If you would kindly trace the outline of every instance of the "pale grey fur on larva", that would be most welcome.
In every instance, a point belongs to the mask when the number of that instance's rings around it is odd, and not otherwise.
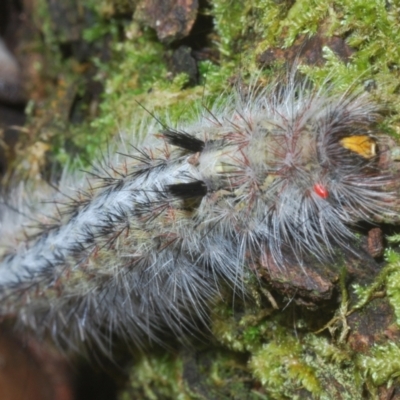
[[[285,271],[287,257],[302,262],[309,256],[328,263],[339,248],[354,251],[351,226],[362,220],[371,221],[378,215],[394,216],[395,197],[392,192],[394,179],[390,172],[378,169],[377,156],[366,158],[342,147],[340,138],[361,135],[375,140],[374,125],[378,117],[377,109],[366,96],[350,93],[339,96],[308,89],[306,84],[289,83],[286,88],[254,89],[244,96],[238,91],[222,100],[192,123],[172,128],[149,129],[150,141],[139,149],[126,145],[123,151],[78,182],[79,193],[73,194],[62,184],[57,202],[32,216],[43,224],[58,220],[53,226],[38,228],[35,236],[25,238],[14,229],[9,242],[14,244],[0,263],[0,315],[16,320],[18,325],[42,334],[48,334],[63,347],[74,349],[89,338],[105,348],[112,333],[137,343],[147,340],[161,341],[166,327],[180,338],[196,328],[197,320],[207,322],[209,304],[219,296],[222,282],[238,292],[245,292],[244,276],[267,258]],[[3,222],[3,234],[10,227]]]

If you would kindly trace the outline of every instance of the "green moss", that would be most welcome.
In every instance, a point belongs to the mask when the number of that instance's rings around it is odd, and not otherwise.
[[[219,342],[231,350],[242,352],[247,351],[252,351],[259,348],[264,342],[266,338],[273,334],[277,327],[276,321],[268,318],[272,311],[263,309],[254,310],[246,313],[239,319],[233,314],[229,315],[218,310],[214,309],[214,313],[219,315],[214,314],[213,327],[213,334]]]
[[[213,333],[219,343],[232,351],[247,354],[249,358],[248,369],[255,381],[259,381],[268,399],[306,398],[330,399],[335,397],[335,393],[346,399],[358,399],[363,380],[359,379],[360,373],[352,362],[352,351],[341,345],[335,344],[324,337],[310,333],[306,321],[299,316],[295,316],[296,324],[288,323],[292,319],[296,309],[290,308],[284,311],[275,311],[261,303],[242,311],[238,315],[229,308],[224,309],[222,304],[214,311],[216,315],[213,321]]]
[[[388,272],[386,280],[386,291],[389,301],[393,308],[396,318],[396,322],[400,327],[400,255],[391,250],[392,251],[387,251],[386,256],[388,263],[387,268]]]
[[[316,370],[303,362],[301,355],[302,350],[301,343],[292,336],[276,330],[276,339],[267,344],[263,345],[261,349],[253,354],[250,363],[250,367],[254,372],[255,375],[268,390],[270,392],[276,396],[280,394],[283,398],[289,395],[287,392],[299,385],[314,395],[320,394],[321,389],[316,376]]]
[[[355,51],[351,58],[350,62],[346,64],[335,56],[332,51],[326,48],[324,55],[327,62],[321,67],[317,68],[313,67],[303,68],[304,72],[313,79],[320,82],[335,77],[334,86],[341,91],[347,90],[356,83],[373,82],[376,88],[372,94],[380,104],[387,104],[394,112],[386,122],[386,126],[390,126],[393,131],[398,131],[400,104],[397,93],[400,84],[398,66],[400,51],[398,44],[400,40],[400,33],[397,27],[400,10],[395,3],[382,1],[346,0],[331,2],[302,0],[295,3],[285,19],[280,24],[288,29],[281,29],[276,33],[285,40],[285,46],[290,46],[299,35],[304,34],[310,35],[319,30],[322,35],[346,37],[346,41]]]
[[[170,400],[180,399],[203,400],[213,398],[224,400],[239,400],[244,399],[253,400],[268,399],[263,392],[253,387],[251,374],[247,367],[247,357],[240,354],[228,351],[221,348],[210,347],[197,353],[187,349],[180,352],[179,356],[167,355],[153,351],[141,356],[130,369],[129,384],[119,397],[120,400],[137,399],[161,399]]]
[[[167,399],[188,400],[193,398],[182,380],[182,361],[177,357],[166,354],[162,355],[151,354],[145,355],[138,359],[131,370],[129,380],[130,384],[120,398],[121,400],[142,399],[150,400]]]
[[[101,110],[100,115],[91,125],[102,133],[104,139],[109,136],[118,129],[127,130],[135,115],[139,112],[138,120],[143,113],[137,103],[139,95],[151,90],[160,90],[154,85],[166,75],[166,66],[162,59],[163,51],[163,46],[156,41],[151,31],[137,33],[139,37],[123,42],[117,42],[112,46],[113,56],[111,62],[104,63],[99,60],[94,60],[98,68],[98,79],[105,82],[105,89],[102,102],[100,106]],[[136,32],[137,27],[133,24],[129,29]]]
[[[393,244],[399,244],[400,242],[400,234],[398,233],[396,234],[394,234],[387,237],[387,239],[388,243]],[[392,257],[387,257],[390,258]]]
[[[357,361],[358,366],[363,372],[364,377],[371,380],[375,386],[386,385],[389,387],[394,383],[392,382],[400,376],[400,348],[398,344],[392,342],[386,343],[388,344],[374,346],[368,356],[359,355]]]
[[[353,339],[362,343],[364,331],[358,333],[357,322],[363,320],[362,314],[364,309],[371,308],[370,302],[377,296],[382,297],[382,290],[386,287],[388,298],[396,312],[399,284],[396,279],[400,257],[397,253],[387,253],[388,263],[374,283],[367,287],[357,286],[358,299],[356,303],[344,292],[341,306],[335,315],[335,329],[342,328],[338,335],[326,337],[311,331],[307,324],[312,317],[302,319],[300,315],[296,316],[296,308],[276,312],[260,301],[238,312],[233,312],[231,308],[221,303],[214,311],[213,333],[220,344],[237,353],[247,354],[249,358],[248,369],[254,379],[259,381],[267,398],[272,399],[302,398],[329,399],[335,398],[352,399],[364,399],[366,387],[372,399],[376,394],[378,385],[392,384],[393,379],[400,374],[397,344],[376,345],[364,355],[348,345],[346,339],[352,330],[357,331]],[[355,312],[360,316],[352,320],[351,331],[347,319]],[[347,278],[342,273],[342,286]],[[297,324],[292,325],[293,314]],[[376,329],[371,335],[377,335]],[[342,325],[338,324],[340,318]]]
[[[381,104],[386,104],[393,113],[385,120],[384,126],[386,131],[399,133],[400,102],[397,93],[400,83],[399,67],[400,49],[398,45],[400,41],[400,32],[397,26],[400,15],[400,9],[395,2],[368,0],[339,0],[331,3],[321,0],[298,0],[293,3],[283,1],[259,0],[251,2],[239,1],[217,0],[212,2],[218,38],[216,42],[223,56],[223,65],[235,63],[235,67],[254,72],[256,56],[273,46],[290,48],[301,36],[310,37],[317,34],[323,37],[337,36],[346,38],[347,44],[355,50],[349,63],[342,62],[328,47],[323,50],[326,63],[322,66],[302,67],[302,71],[319,85],[327,80],[334,81],[333,86],[336,90],[342,92],[356,85],[373,85],[372,96]],[[232,9],[232,17],[228,17]]]
[[[271,0],[257,0],[250,2],[243,0],[214,0],[212,3],[212,9],[211,13],[214,19],[216,35],[214,41],[221,55],[222,63],[222,68],[230,68],[232,72],[236,71],[240,68],[244,71],[254,71],[258,69],[255,62],[255,57],[261,50],[265,50],[266,46],[276,42],[278,32],[280,25],[280,21],[287,12],[289,8],[285,1],[279,2]]]
[[[333,345],[325,338],[309,334],[298,337],[280,328],[276,330],[274,338],[252,354],[249,367],[264,386],[268,394],[274,399],[285,399],[290,398],[299,399],[306,398],[331,399],[335,398],[352,399],[362,399],[362,381],[359,377],[359,373],[354,366],[351,359],[351,352]]]
[[[386,249],[385,256],[386,264],[385,266],[372,284],[368,286],[361,286],[357,284],[353,284],[353,288],[358,297],[358,302],[353,307],[351,311],[359,310],[363,307],[368,304],[370,300],[374,298],[377,294],[385,292],[390,304],[393,308],[396,318],[396,322],[400,327],[400,254],[390,249]]]
[[[246,22],[245,24],[246,15],[251,6],[248,2],[237,1],[221,0],[212,3],[213,11],[212,9],[212,14],[215,20],[216,29],[218,33],[218,37],[217,41],[218,47],[223,57],[232,57],[235,50],[243,51],[243,43],[241,39],[246,28]]]

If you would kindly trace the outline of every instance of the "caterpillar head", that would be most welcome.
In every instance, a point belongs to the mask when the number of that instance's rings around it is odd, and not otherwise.
[[[381,152],[387,150],[380,142],[376,130],[376,124],[380,114],[364,95],[351,95],[336,97],[318,92],[308,97],[295,95],[296,91],[290,90],[282,102],[272,103],[267,100],[265,108],[269,114],[265,120],[260,120],[259,125],[270,127],[263,132],[265,144],[264,167],[266,184],[264,195],[266,199],[268,211],[267,223],[270,227],[268,240],[274,244],[272,248],[277,260],[282,260],[280,243],[286,243],[300,260],[304,254],[313,254],[322,261],[334,253],[337,246],[352,250],[351,239],[354,239],[349,228],[361,221],[372,221],[381,216],[395,216],[396,200],[394,191],[396,179],[390,170],[380,163]]]

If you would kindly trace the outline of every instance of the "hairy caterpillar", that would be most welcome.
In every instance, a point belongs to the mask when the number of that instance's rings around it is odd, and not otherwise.
[[[7,224],[3,223],[3,236],[11,237],[14,247],[3,254],[0,266],[0,314],[4,319],[11,318],[41,334],[48,334],[64,348],[74,348],[84,341],[94,341],[105,348],[111,334],[116,334],[136,343],[146,340],[161,341],[166,327],[181,338],[196,325],[196,320],[207,320],[207,307],[218,295],[222,281],[241,293],[245,276],[255,264],[273,262],[285,271],[287,257],[301,264],[309,255],[323,262],[330,261],[337,249],[356,251],[351,226],[361,221],[373,221],[376,216],[390,217],[396,215],[395,176],[378,165],[382,144],[374,129],[379,116],[377,107],[365,95],[352,92],[334,96],[327,89],[313,90],[307,84],[290,81],[285,87],[254,88],[244,95],[240,89],[200,115],[195,123],[175,127],[149,128],[150,140],[139,149],[129,146],[82,180],[76,193],[62,196],[43,215],[33,215],[43,226],[26,229],[26,237],[6,233]]]

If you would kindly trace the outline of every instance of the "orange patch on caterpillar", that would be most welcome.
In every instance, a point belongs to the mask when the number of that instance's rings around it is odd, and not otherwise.
[[[374,157],[376,154],[376,143],[374,139],[368,136],[364,135],[354,136],[346,137],[340,140],[341,145],[345,148],[360,155],[361,156],[368,159]]]

